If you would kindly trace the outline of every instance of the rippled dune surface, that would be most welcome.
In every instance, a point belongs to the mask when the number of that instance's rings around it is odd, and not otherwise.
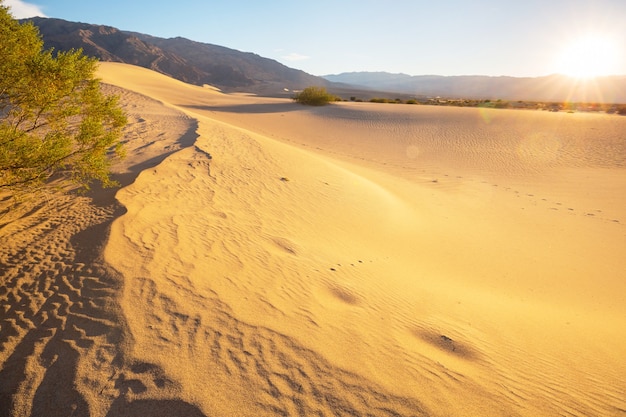
[[[116,168],[124,188],[83,197],[57,196],[2,226],[0,310],[0,408],[5,415],[126,415],[256,416],[263,415],[487,416],[626,415],[626,306],[626,118],[614,115],[352,103],[310,109],[284,100],[222,94],[212,89],[189,86],[141,68],[109,63],[101,65],[100,76],[121,94],[131,121],[126,133],[130,157]]]

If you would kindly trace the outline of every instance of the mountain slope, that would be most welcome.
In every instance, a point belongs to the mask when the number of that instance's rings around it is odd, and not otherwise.
[[[143,34],[119,30],[113,27],[73,22],[57,19],[36,17],[23,21],[30,21],[39,28],[46,47],[61,50],[82,48],[86,54],[104,61],[121,62],[149,68],[185,82],[198,85],[209,84],[227,91],[244,91],[270,95],[286,95],[285,90],[301,89],[309,85],[329,85],[326,80],[286,66],[278,62],[255,54],[242,52],[220,46],[197,42],[182,38],[165,39]]]
[[[71,22],[59,19],[35,17],[24,21],[30,21],[38,27],[47,49],[67,50],[73,48],[82,48],[86,54],[104,61],[122,62],[151,69],[185,82],[198,85],[209,84],[228,92],[242,91],[271,96],[291,96],[292,91],[313,85],[324,86],[343,96],[374,97],[390,93],[408,96],[436,96],[462,98],[516,100],[562,102],[567,101],[582,102],[626,103],[626,76],[601,77],[594,80],[582,81],[558,75],[530,78],[475,76],[452,76],[392,74],[384,72],[357,72],[317,77],[286,66],[274,60],[220,46],[198,42],[179,37],[166,39],[139,33],[124,31],[108,26]]]
[[[384,72],[354,72],[323,76],[326,80],[385,91],[407,93],[419,95],[486,99],[595,102],[620,103],[626,103],[626,76],[600,77],[596,79],[585,81],[559,75],[554,75],[532,78],[473,76],[442,76],[432,75],[412,76],[405,74],[392,74]]]

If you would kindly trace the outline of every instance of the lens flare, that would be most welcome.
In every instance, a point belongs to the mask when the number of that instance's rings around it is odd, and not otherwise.
[[[491,122],[495,115],[494,111],[497,111],[490,107],[479,107],[479,112],[480,116],[485,123],[487,124],[491,123]]]

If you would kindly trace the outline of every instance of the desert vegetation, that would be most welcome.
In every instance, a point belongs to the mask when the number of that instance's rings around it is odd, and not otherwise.
[[[31,24],[19,24],[10,14],[7,7],[0,5],[0,111],[0,191],[29,190],[43,186],[52,175],[86,188],[96,179],[106,186],[113,185],[109,172],[111,155],[123,155],[120,137],[126,119],[114,96],[106,96],[101,92],[99,80],[94,77],[98,60],[86,57],[79,49],[62,52],[43,49],[43,42],[35,26]]]
[[[603,112],[609,114],[613,114],[626,115],[626,104],[585,102],[542,102],[538,101],[490,99],[443,98],[441,97],[417,97],[404,100],[399,98],[379,97],[375,97],[365,100],[352,95],[349,101],[356,102],[362,102],[367,101],[372,103],[393,104],[414,104],[437,106],[474,107],[500,109],[523,109],[553,111],[582,112]]]
[[[311,86],[307,87],[300,92],[294,95],[293,100],[301,104],[315,106],[321,106],[326,105],[333,102],[340,101],[342,99],[330,93],[323,87]]]

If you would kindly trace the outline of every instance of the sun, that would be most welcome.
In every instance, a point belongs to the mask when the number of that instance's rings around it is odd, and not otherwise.
[[[574,40],[566,46],[561,53],[557,60],[557,72],[569,76],[579,78],[591,78],[599,76],[613,75],[617,72],[619,52],[617,44],[610,39],[599,35],[589,35]]]

